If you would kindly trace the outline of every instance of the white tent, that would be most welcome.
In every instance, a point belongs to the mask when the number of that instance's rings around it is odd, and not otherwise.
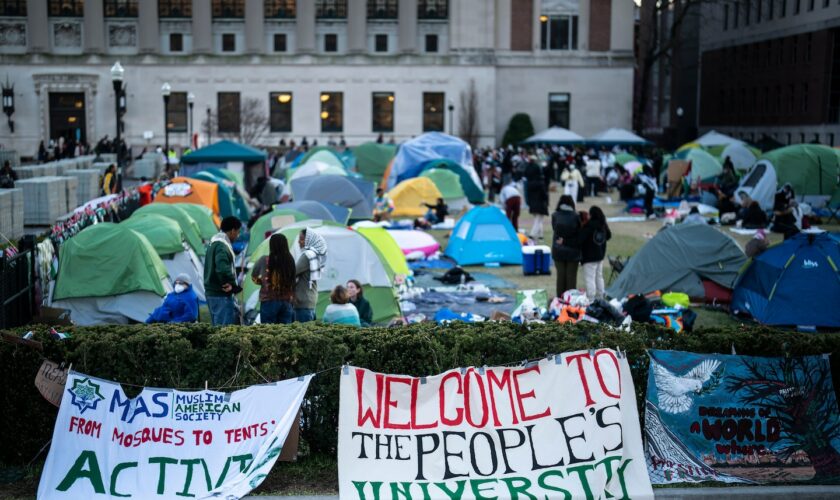
[[[584,143],[585,139],[581,136],[567,129],[560,127],[552,127],[530,137],[523,142],[523,144],[575,144]]]
[[[628,130],[617,128],[609,128],[598,133],[588,138],[587,142],[591,144],[604,145],[647,145],[651,142]]]
[[[746,194],[755,201],[757,201],[763,210],[771,210],[773,207],[775,194],[777,187],[777,175],[774,167],[768,160],[761,160],[756,162],[747,174],[742,178],[738,187],[735,192],[736,200],[740,201],[740,194]]]
[[[712,130],[693,141],[694,142],[705,147],[721,146],[740,143],[743,144],[743,141],[737,139],[727,135],[718,132],[714,130]]]
[[[753,152],[743,142],[738,142],[736,143],[732,143],[724,148],[720,155],[720,159],[730,158],[736,170],[743,171],[747,171],[755,162],[757,158]]]
[[[311,176],[330,175],[348,176],[347,171],[343,168],[320,161],[311,159],[308,162],[295,169],[284,186],[282,194],[289,196],[291,195],[291,181],[302,178]],[[318,153],[323,153],[319,151]]]

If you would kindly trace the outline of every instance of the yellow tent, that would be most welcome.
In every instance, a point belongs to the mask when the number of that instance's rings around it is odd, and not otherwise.
[[[395,207],[391,217],[421,217],[430,209],[422,204],[433,205],[437,203],[437,199],[442,197],[441,193],[432,181],[426,177],[418,177],[411,179],[405,180],[394,187],[388,194]]]

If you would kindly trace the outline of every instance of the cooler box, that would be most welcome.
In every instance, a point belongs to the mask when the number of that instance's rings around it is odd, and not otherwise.
[[[550,247],[543,245],[527,246],[522,247],[523,257],[523,271],[524,275],[529,275],[542,274],[547,275],[551,274],[551,251]]]

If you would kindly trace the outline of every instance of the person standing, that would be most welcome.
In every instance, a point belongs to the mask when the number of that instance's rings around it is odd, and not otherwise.
[[[587,161],[585,167],[587,195],[592,197],[597,196],[602,181],[601,174],[601,161],[596,157],[590,157]]]
[[[373,323],[372,318],[373,312],[370,304],[364,296],[361,283],[357,279],[352,279],[347,282],[346,287],[349,297],[349,303],[356,307],[361,322],[361,326],[369,326]]]
[[[106,170],[105,174],[102,181],[102,195],[107,195],[114,194],[117,179],[116,172],[116,164],[111,164]]]
[[[552,215],[552,226],[553,230],[552,255],[557,272],[556,291],[556,296],[561,296],[563,292],[576,288],[577,271],[581,257],[581,253],[579,235],[581,227],[580,217],[575,211],[575,201],[569,194],[563,194],[560,199],[555,212]]]
[[[586,295],[591,300],[604,297],[605,289],[603,274],[603,261],[606,255],[607,241],[612,237],[603,211],[597,206],[592,206],[589,211],[589,220],[580,230],[581,252],[581,260],[583,271]]]
[[[212,237],[205,256],[204,281],[205,293],[213,325],[227,325],[240,323],[234,295],[241,289],[236,282],[236,274],[234,264],[235,255],[232,246],[232,242],[238,239],[242,224],[240,220],[232,215],[223,219],[221,223],[220,232]]]
[[[644,192],[644,202],[645,214],[648,219],[655,219],[656,217],[653,207],[654,198],[657,190],[657,183],[652,170],[649,166],[645,165],[642,172],[637,175],[637,180]]]
[[[260,302],[260,319],[262,324],[287,324],[292,323],[294,319],[293,301],[296,273],[296,264],[289,250],[289,243],[284,235],[278,233],[271,236],[269,242],[269,255],[261,257],[256,263],[252,271],[252,281],[261,286],[259,294]]]
[[[7,189],[11,189],[15,187],[15,183],[18,179],[18,175],[15,171],[11,166],[9,160],[5,160],[2,169],[0,169],[0,188]]]
[[[532,155],[525,170],[527,198],[529,209],[529,213],[535,217],[530,232],[531,239],[539,240],[543,239],[544,231],[544,219],[548,214],[548,186],[546,186],[544,175],[542,170],[536,162],[536,160]]]
[[[500,195],[500,200],[504,207],[506,216],[510,221],[516,231],[518,232],[518,221],[521,209],[521,195],[518,189],[517,189],[515,181],[511,177],[509,181],[502,189]]]
[[[304,228],[299,235],[298,242],[301,252],[296,264],[296,281],[294,295],[294,315],[297,322],[309,322],[315,320],[315,309],[318,293],[318,281],[321,277],[321,272],[325,266],[327,250],[327,245],[323,238],[312,230]]]
[[[561,179],[564,184],[564,194],[571,196],[573,201],[580,199],[580,194],[584,181],[580,171],[574,163],[570,163],[567,168],[561,175]]]

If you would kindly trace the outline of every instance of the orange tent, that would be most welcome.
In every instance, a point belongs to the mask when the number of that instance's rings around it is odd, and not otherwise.
[[[154,202],[171,203],[191,203],[201,205],[211,209],[214,215],[214,219],[219,220],[218,186],[216,183],[184,177],[175,177],[157,193]]]

